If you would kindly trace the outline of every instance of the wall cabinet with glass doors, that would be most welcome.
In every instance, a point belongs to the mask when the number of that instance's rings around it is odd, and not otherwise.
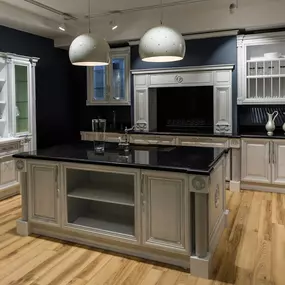
[[[238,37],[237,45],[238,47],[238,104],[285,104],[285,32],[279,32],[278,33],[247,35],[246,36],[242,35]]]
[[[20,151],[27,151],[36,149],[35,100],[35,67],[38,59],[6,53],[0,53],[0,200],[13,195],[19,192],[18,174],[15,171],[14,161],[12,155]]]
[[[110,54],[110,58],[111,62],[108,66],[103,66],[87,67],[87,84],[88,88],[87,101],[87,105],[130,105],[130,48],[129,47],[123,48],[112,49]]]

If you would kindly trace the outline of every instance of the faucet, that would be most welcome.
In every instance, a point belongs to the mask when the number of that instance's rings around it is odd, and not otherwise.
[[[124,151],[127,152],[129,151],[129,147],[130,143],[129,140],[129,136],[128,132],[134,129],[135,126],[134,126],[130,128],[125,127],[124,133],[122,137],[119,137],[119,143],[118,145],[122,147],[124,147]]]

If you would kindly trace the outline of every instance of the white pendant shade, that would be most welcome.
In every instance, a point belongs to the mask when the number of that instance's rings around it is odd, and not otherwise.
[[[73,40],[70,47],[69,52],[69,56],[70,60],[73,65],[84,66],[89,66],[108,65],[110,62],[110,47],[108,43],[102,38],[92,34],[82,34]]]
[[[139,46],[139,53],[142,60],[148,62],[169,62],[178,61],[183,59],[185,55],[186,46],[185,45],[185,41],[182,35],[178,32],[172,28],[161,25],[153,28],[147,31],[141,39]]]

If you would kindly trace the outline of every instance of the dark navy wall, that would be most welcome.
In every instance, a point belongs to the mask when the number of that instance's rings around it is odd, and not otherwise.
[[[141,61],[138,52],[138,46],[131,46],[131,69],[160,68],[207,65],[222,64],[237,64],[236,37],[230,37],[225,37],[205,39],[190,40],[186,42],[187,46],[187,49],[185,57],[182,61],[170,63],[146,63]],[[97,117],[106,118],[110,125],[112,122],[112,112],[116,110],[118,127],[131,125],[132,111],[131,107],[127,106],[86,106],[86,73],[85,68],[76,67],[76,80],[78,83],[75,91],[77,98],[77,117],[79,125],[79,130],[91,130],[91,120]],[[237,74],[235,69],[233,75],[233,101],[236,102],[237,90]],[[236,126],[236,104],[233,102],[234,129]]]
[[[68,142],[74,140],[79,137],[76,114],[76,102],[74,82],[73,78],[77,77],[77,71],[70,63],[68,56],[68,52],[64,50],[54,48],[53,40],[48,39],[5,27],[0,26],[0,51],[5,52],[15,53],[20,55],[31,56],[40,58],[36,68],[36,96],[37,134],[38,148]]]
[[[233,64],[237,68],[237,41],[236,36],[228,36],[224,37],[190,40],[186,41],[186,53],[184,59],[180,61],[169,63],[150,63],[141,61],[138,50],[138,46],[133,46],[131,50],[131,69],[139,69],[162,68],[176,67],[193,66],[209,65],[226,64]],[[232,83],[233,121],[233,130],[236,130],[237,124],[237,69],[233,70]],[[203,107],[201,105],[201,110]]]

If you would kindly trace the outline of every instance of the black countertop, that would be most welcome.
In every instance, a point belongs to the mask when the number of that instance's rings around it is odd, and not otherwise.
[[[222,148],[198,147],[168,146],[153,146],[131,145],[129,154],[127,157],[123,150],[119,149],[117,143],[105,143],[105,152],[102,154],[95,154],[93,142],[82,141],[75,144],[55,146],[51,148],[17,154],[13,155],[14,158],[47,160],[78,163],[93,164],[116,166],[140,168],[146,169],[168,171],[205,175],[209,175],[212,170],[214,165],[218,162],[221,156],[229,150]]]

